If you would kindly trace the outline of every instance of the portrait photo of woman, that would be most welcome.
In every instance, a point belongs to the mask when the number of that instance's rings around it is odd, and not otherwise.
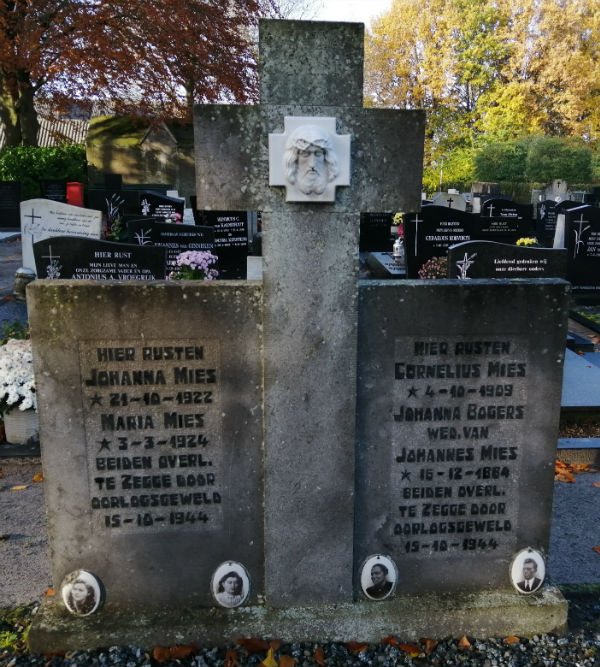
[[[212,592],[215,599],[220,605],[229,608],[239,607],[247,598],[249,591],[249,577],[244,567],[239,563],[228,561],[220,565],[213,575],[212,582]]]
[[[73,615],[84,616],[89,615],[98,610],[103,600],[102,587],[101,583],[97,577],[91,573],[83,570],[78,570],[71,573],[64,578],[61,587],[61,594],[66,607]]]

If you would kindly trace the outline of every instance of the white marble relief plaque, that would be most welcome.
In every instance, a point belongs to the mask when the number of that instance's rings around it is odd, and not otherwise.
[[[350,135],[337,135],[336,130],[336,119],[331,117],[290,117],[286,116],[284,120],[284,134],[269,134],[269,185],[274,186],[286,186],[286,202],[335,202],[336,186],[350,186]]]

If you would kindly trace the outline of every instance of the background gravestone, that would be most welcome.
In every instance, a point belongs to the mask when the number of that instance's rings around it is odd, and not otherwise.
[[[389,213],[363,212],[360,217],[360,226],[359,251],[363,252],[384,251],[390,251],[393,245],[393,236],[392,232],[394,213]]]
[[[592,206],[582,206],[565,210],[565,246],[568,252],[568,261],[567,278],[573,285],[573,297],[579,301],[600,303],[600,209]]]
[[[44,198],[63,203],[66,203],[67,193],[67,183],[66,179],[46,179],[40,181],[42,196]]]
[[[480,230],[482,235],[477,238],[488,240],[492,240],[505,243],[513,243],[522,237],[531,237],[534,233],[533,208],[532,204],[520,204],[504,199],[492,198],[482,203],[480,217]]]
[[[176,270],[176,259],[179,254],[186,251],[213,251],[214,245],[214,231],[209,227],[204,227],[193,225],[176,224],[158,221],[154,218],[149,218],[129,221],[127,225],[128,242],[142,246],[153,245],[164,247],[166,251],[167,273]]]
[[[398,572],[397,590],[402,594],[512,589],[508,568],[519,550],[530,547],[547,555],[567,318],[568,283],[557,280],[521,281],[476,281],[361,283],[359,315],[358,429],[355,558],[358,567],[371,554],[386,554],[395,562]],[[538,331],[544,331],[543,345],[538,341]]]
[[[404,241],[406,265],[406,274],[408,278],[417,278],[419,270],[426,261],[434,257],[445,257],[449,246],[465,241],[477,238],[478,228],[478,216],[461,211],[439,206],[423,206],[421,213],[408,213],[404,215]]]
[[[174,223],[182,223],[185,205],[186,200],[167,196],[157,192],[149,191],[140,192],[140,211],[143,216],[148,216],[152,217],[161,216],[167,221]]]
[[[57,236],[34,243],[33,249],[38,278],[89,280],[159,280],[165,278],[166,250],[152,246],[138,246],[78,237]]]
[[[21,190],[21,183],[14,181],[0,181],[0,228],[18,228],[20,224],[20,212]]]
[[[99,239],[101,232],[102,214],[98,211],[61,203],[46,199],[34,199],[21,202],[20,208],[21,214],[21,224],[22,256],[23,266],[35,270],[35,261],[33,253],[33,243],[55,236],[78,236]]]
[[[504,244],[488,241],[470,241],[451,246],[448,250],[448,277],[462,279],[485,278],[555,278],[565,279],[567,272],[567,250],[519,246],[512,244]]]
[[[552,200],[547,199],[538,203],[537,208],[536,231],[536,238],[544,247],[553,247],[555,233],[557,220],[557,213],[556,202]]]
[[[247,259],[249,251],[249,211],[196,211],[197,224],[212,227],[214,234],[214,252],[219,258],[219,279],[246,279],[247,265]]]

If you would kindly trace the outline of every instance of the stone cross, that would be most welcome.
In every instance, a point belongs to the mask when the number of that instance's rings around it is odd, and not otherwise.
[[[355,434],[358,241],[360,211],[392,212],[418,210],[420,204],[424,119],[422,112],[362,108],[364,25],[297,21],[260,21],[260,106],[199,105],[195,109],[195,141],[198,209],[263,211],[264,323],[265,540],[265,593],[269,605],[280,606],[351,601],[353,594],[353,511]],[[282,167],[283,152],[295,142],[296,158],[321,163],[306,180],[328,171],[325,185],[300,183]],[[323,165],[334,151],[337,166]]]

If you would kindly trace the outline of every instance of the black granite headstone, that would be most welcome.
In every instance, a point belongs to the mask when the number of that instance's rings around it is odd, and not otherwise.
[[[249,253],[248,240],[248,213],[244,211],[220,211],[197,211],[193,214],[198,224],[209,226],[214,229],[214,252],[219,258],[219,279],[247,279],[247,257]]]
[[[418,278],[418,271],[426,261],[434,257],[445,257],[449,246],[476,238],[479,225],[479,216],[445,207],[432,205],[423,207],[421,213],[404,213],[404,242],[407,279]]]
[[[360,214],[360,225],[359,250],[362,252],[387,251],[391,249],[393,242],[391,231],[393,224],[393,213],[380,213],[366,212]]]
[[[34,243],[33,248],[37,273],[40,278],[93,280],[159,280],[165,278],[166,250],[160,247],[150,246],[139,246],[77,237],[57,236]]]
[[[214,251],[214,232],[212,228],[203,226],[166,223],[160,218],[153,217],[127,221],[127,235],[130,243],[146,246],[152,245],[166,248],[166,274],[176,269],[175,261],[178,254],[191,250],[198,251]]]
[[[563,249],[556,249],[529,247],[486,241],[471,241],[458,244],[448,249],[448,277],[460,279],[491,278],[565,278],[567,271],[567,251]]]
[[[42,193],[42,198],[48,199],[66,204],[67,187],[67,183],[66,179],[45,179],[40,181]]]
[[[174,223],[182,223],[185,205],[185,200],[164,195],[158,192],[150,191],[145,191],[140,193],[140,208],[138,212],[145,217],[161,217],[166,221]]]
[[[533,208],[532,204],[520,204],[507,199],[493,198],[482,203],[480,215],[480,238],[487,240],[495,240],[506,243],[513,243],[520,238],[534,236]]]
[[[568,251],[568,259],[567,278],[573,285],[572,292],[575,299],[580,301],[600,303],[600,209],[588,205],[565,210],[565,246]]]
[[[0,228],[18,228],[20,225],[20,214],[21,186],[20,182],[14,181],[0,181]]]
[[[539,243],[546,247],[553,247],[557,218],[557,207],[556,202],[547,199],[538,203],[537,208],[536,233],[536,237]]]
[[[101,188],[89,189],[86,192],[87,207],[92,209],[99,210],[106,214],[109,224],[113,221],[122,217],[126,214],[139,214],[139,205],[140,193],[136,191],[126,190],[109,190]]]

